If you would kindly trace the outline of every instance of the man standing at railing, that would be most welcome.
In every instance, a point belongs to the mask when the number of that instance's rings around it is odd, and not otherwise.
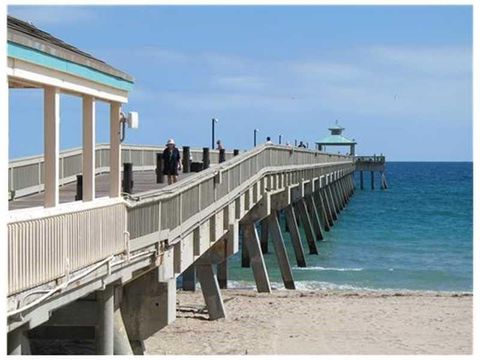
[[[166,147],[163,152],[164,173],[167,177],[168,181],[168,185],[177,182],[178,171],[181,170],[181,159],[179,149],[175,147],[175,142],[172,138],[167,141]]]

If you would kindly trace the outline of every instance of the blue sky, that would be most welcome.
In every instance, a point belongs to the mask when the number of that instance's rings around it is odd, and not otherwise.
[[[471,161],[472,157],[472,11],[470,6],[231,6],[83,6],[9,6],[8,13],[23,19],[134,76],[135,86],[124,109],[140,113],[140,129],[128,131],[126,143],[160,145],[173,136],[178,144],[196,147],[209,146],[211,117],[218,117],[217,133],[228,148],[246,149],[252,147],[254,127],[260,129],[259,138],[270,136],[277,142],[279,134],[292,143],[296,138],[312,144],[325,136],[336,119],[346,128],[345,136],[357,139],[359,154],[383,153],[391,160]],[[42,93],[37,90],[10,90],[10,158],[43,153]],[[79,98],[61,95],[61,149],[76,147],[81,145],[81,103]],[[97,108],[97,143],[108,142],[108,107],[100,102]]]

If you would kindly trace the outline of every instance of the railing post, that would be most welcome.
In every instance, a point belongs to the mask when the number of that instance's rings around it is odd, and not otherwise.
[[[204,147],[203,150],[203,159],[202,157],[203,163],[203,167],[201,168],[205,169],[209,168],[210,164],[210,148],[206,147]]]
[[[159,153],[157,153],[156,156],[156,182],[158,183],[162,183],[164,182],[163,165],[163,154]]]
[[[77,179],[76,186],[76,190],[75,201],[83,200],[83,175],[77,175],[76,178]]]
[[[233,156],[235,156],[239,155],[239,150],[238,149],[234,149],[233,152]]]
[[[45,88],[44,93],[44,155],[45,159],[44,162],[45,188],[44,207],[56,207],[59,203],[59,169],[60,163],[59,158],[60,114],[60,93],[58,89],[50,86]]]
[[[110,183],[110,197],[114,198],[120,196],[121,184],[120,185],[121,173],[121,154],[120,131],[120,114],[121,104],[117,102],[112,102],[110,105],[110,173],[109,177]]]
[[[190,147],[188,146],[183,146],[182,157],[184,158],[182,159],[183,165],[183,173],[189,173],[190,171],[190,163],[191,165],[190,156]]]
[[[220,149],[219,152],[219,163],[225,162],[225,149]]]
[[[131,163],[124,163],[123,179],[122,186],[122,192],[127,193],[131,194],[132,193],[133,183],[133,170],[132,172],[133,164]]]

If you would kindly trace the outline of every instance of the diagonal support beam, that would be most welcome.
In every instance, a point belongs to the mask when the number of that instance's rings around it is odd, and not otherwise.
[[[289,229],[289,232],[295,254],[298,267],[306,267],[306,262],[303,248],[297,222],[296,223],[296,218],[293,207],[292,205],[288,205],[285,209],[285,216],[287,225]]]
[[[243,224],[244,232],[243,240],[248,251],[250,258],[250,265],[252,269],[258,292],[271,292],[271,287],[263,255],[261,249],[260,242],[258,236],[257,230],[254,223],[247,223]]]
[[[305,201],[303,198],[295,203],[295,209],[298,211],[300,218],[307,240],[309,248],[310,254],[318,254],[317,244],[316,246],[314,231],[308,213]]]
[[[278,219],[278,215],[274,212],[269,216],[268,221],[268,225],[272,235],[272,238],[276,255],[281,274],[286,289],[295,289],[294,281],[292,272],[288,258],[280,226]]]
[[[323,238],[322,225],[317,211],[317,207],[314,199],[313,194],[306,197],[305,200],[313,227],[316,237],[317,240],[323,240]]]
[[[196,270],[199,282],[200,282],[202,292],[207,308],[209,315],[209,320],[215,320],[226,317],[225,312],[224,306],[217,278],[214,272],[213,265],[202,264],[196,266]]]

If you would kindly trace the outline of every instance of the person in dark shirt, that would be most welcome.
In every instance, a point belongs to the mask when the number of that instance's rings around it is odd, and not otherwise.
[[[167,177],[169,185],[173,183],[177,182],[178,171],[181,170],[181,159],[179,149],[175,147],[175,142],[172,138],[167,141],[166,147],[163,152],[163,165],[164,173]]]
[[[300,141],[300,142],[298,146],[300,148],[306,148],[306,145],[302,142],[304,141]]]

